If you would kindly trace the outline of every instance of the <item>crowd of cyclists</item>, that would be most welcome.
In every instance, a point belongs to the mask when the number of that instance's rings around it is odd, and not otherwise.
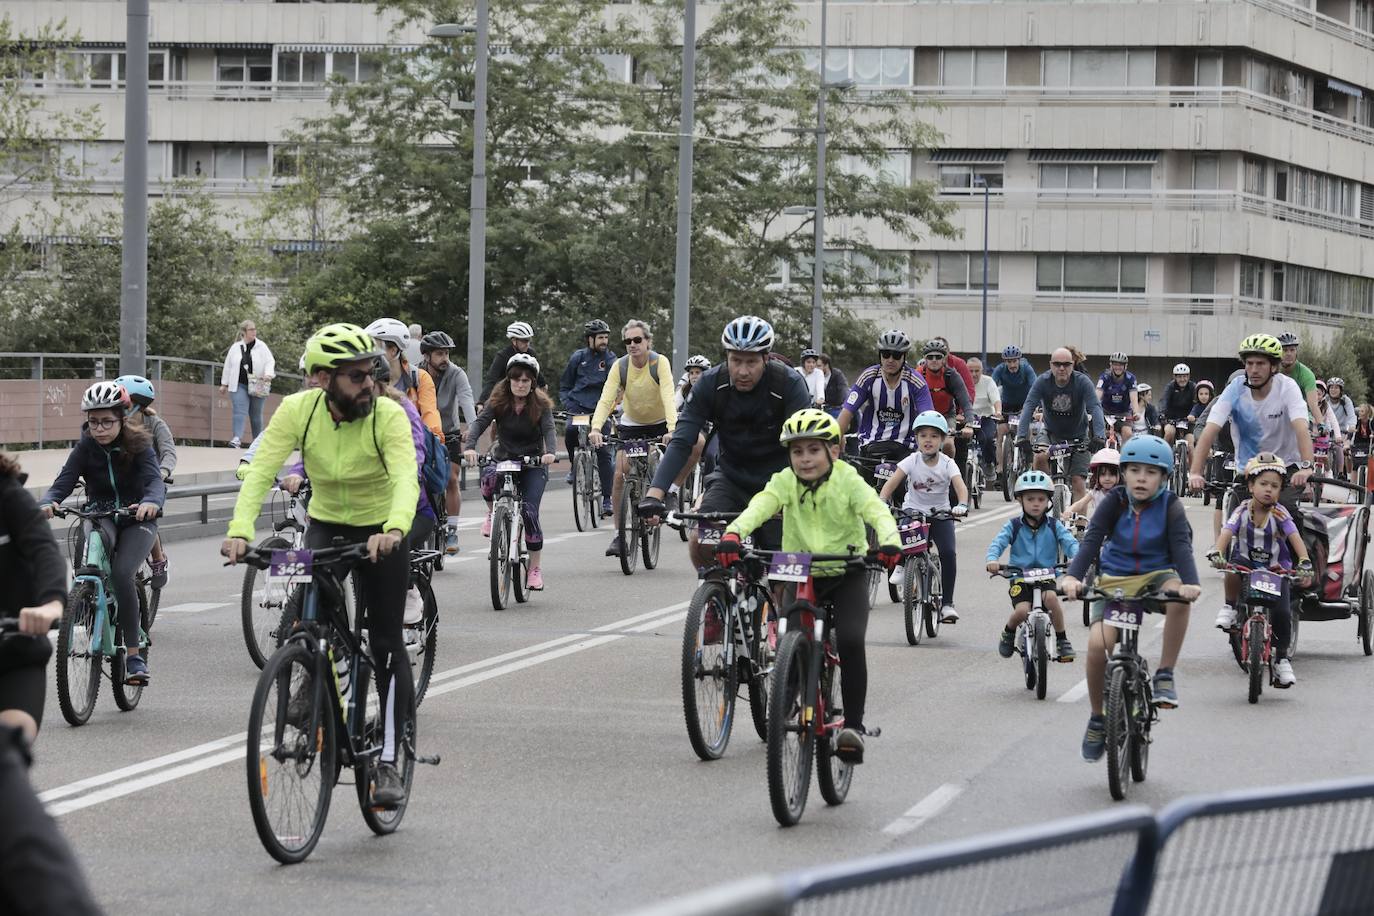
[[[722,360],[692,355],[678,376],[642,320],[621,327],[622,355],[611,348],[612,327],[595,318],[558,378],[558,402],[570,414],[588,415],[604,516],[618,518],[627,462],[614,441],[651,440],[663,452],[636,512],[650,526],[664,520],[673,505],[730,519],[716,546],[689,539],[688,556],[698,573],[738,559],[750,534],[759,548],[825,554],[864,549],[890,572],[901,562],[900,512],[945,513],[929,527],[941,563],[941,623],[956,624],[956,521],[969,510],[969,455],[1020,504],[986,550],[986,569],[1061,569],[1057,582],[1042,585],[1060,662],[1076,658],[1058,595],[1077,598],[1091,569],[1095,587],[1172,592],[1152,694],[1159,709],[1180,705],[1175,667],[1200,584],[1180,488],[1233,487],[1236,508],[1223,516],[1219,498],[1209,561],[1286,570],[1304,584],[1312,575],[1298,508],[1321,442],[1331,475],[1354,474],[1342,452],[1371,438],[1371,407],[1354,405],[1341,378],[1319,381],[1297,358],[1297,336],[1254,334],[1238,345],[1241,368],[1224,383],[1193,379],[1188,364],[1177,363],[1157,405],[1120,351],[1094,381],[1075,347],[1056,348],[1040,374],[1017,346],[1006,346],[996,367],[958,358],[940,336],[915,345],[906,332],[889,328],[876,339],[876,360],[850,386],[826,354],[804,349],[797,368],[779,354],[770,322],[748,314],[730,321],[720,336]],[[543,590],[541,502],[556,455],[555,407],[529,322],[512,322],[475,395],[465,371],[451,360],[453,337],[435,330],[419,339],[420,363],[411,365],[412,332],[396,318],[381,318],[369,325],[329,324],[310,337],[301,360],[303,390],[284,398],[240,465],[242,485],[221,552],[232,564],[245,556],[270,487],[311,483],[305,546],[365,543],[370,561],[356,567],[388,737],[372,799],[380,808],[402,804],[405,788],[394,764],[394,708],[405,708],[413,689],[403,633],[410,597],[409,550],[437,532],[444,552],[458,553],[459,466],[475,463],[488,433],[493,459],[518,459],[529,589]],[[172,432],[156,410],[154,385],[143,377],[92,383],[82,398],[83,430],[58,476],[36,502],[26,496],[13,461],[0,462],[4,507],[0,567],[16,573],[3,612],[28,639],[0,643],[0,723],[18,737],[0,741],[26,750],[41,722],[48,628],[62,615],[66,571],[46,523],[81,484],[88,505],[122,510],[84,530],[105,543],[126,646],[126,682],[146,686],[152,675],[140,652],[134,574],[147,561],[158,589],[169,573],[156,525],[178,460]],[[817,568],[818,593],[834,602],[846,723],[836,745],[842,760],[863,761],[867,675],[864,647],[871,595],[862,571]],[[1093,602],[1086,663],[1090,713],[1080,752],[1090,761],[1104,754],[1103,670],[1116,630],[1101,626],[1101,600]],[[1289,652],[1293,615],[1286,592],[1274,615],[1276,687],[1296,684]],[[1013,579],[1010,616],[996,637],[999,655],[1011,657],[1013,635],[1030,610],[1032,593]],[[1060,474],[1071,486],[1073,504],[1056,511],[1050,449],[1061,444],[1073,449]],[[1215,626],[1235,628],[1239,577],[1231,573]],[[675,499],[696,462],[709,470],[694,506]],[[489,536],[496,474],[490,463],[480,474]],[[570,455],[579,443],[571,423],[563,441]],[[621,552],[618,534],[606,554]]]

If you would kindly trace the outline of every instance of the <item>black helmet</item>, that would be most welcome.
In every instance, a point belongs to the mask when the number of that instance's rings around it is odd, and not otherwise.
[[[584,324],[584,336],[593,336],[604,333],[609,334],[611,329],[606,322],[600,319],[592,319]]]
[[[420,347],[421,353],[425,354],[438,349],[450,350],[456,347],[454,340],[446,333],[440,330],[435,330],[426,334],[421,338]]]

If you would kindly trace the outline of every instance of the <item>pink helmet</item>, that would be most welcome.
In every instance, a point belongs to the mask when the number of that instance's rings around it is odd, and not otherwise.
[[[1109,466],[1115,468],[1119,468],[1120,462],[1120,454],[1116,449],[1110,448],[1103,448],[1096,452],[1090,459],[1090,471],[1095,471],[1098,467],[1105,466]]]

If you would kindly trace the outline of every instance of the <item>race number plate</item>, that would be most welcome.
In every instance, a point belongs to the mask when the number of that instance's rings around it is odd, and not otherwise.
[[[874,478],[881,480],[887,480],[891,478],[897,469],[897,465],[889,462],[878,464],[874,470]]]
[[[590,426],[591,415],[575,415],[569,418],[569,425],[575,427]]]
[[[1073,443],[1054,443],[1049,450],[1049,456],[1052,460],[1066,457],[1073,453],[1074,447]]]
[[[523,469],[522,463],[518,461],[505,460],[497,463],[494,470],[498,473],[518,472]]]
[[[622,453],[627,457],[631,458],[648,456],[649,444],[647,440],[630,440],[622,443]]]
[[[966,427],[977,432],[981,428],[982,418],[976,416],[967,421]]]
[[[1130,604],[1116,600],[1107,602],[1104,608],[1103,617],[1103,623],[1120,629],[1139,629],[1142,624],[1144,616],[1143,607],[1138,604]]]
[[[917,554],[926,548],[928,537],[928,526],[921,522],[912,522],[900,527],[901,542],[904,554]]]
[[[1249,585],[1251,590],[1266,596],[1277,597],[1281,595],[1282,581],[1280,577],[1265,570],[1255,570],[1250,574]]]
[[[272,551],[267,577],[269,581],[297,584],[303,584],[312,581],[313,555],[312,550],[297,549],[293,550],[276,550]]]
[[[1233,457],[1226,460],[1223,465],[1224,470],[1230,470],[1234,471],[1236,468],[1236,463]]]
[[[721,524],[714,524],[707,522],[699,522],[697,526],[697,542],[702,545],[715,545],[719,543],[725,532],[725,526]],[[752,534],[742,539],[741,544],[744,548],[751,548],[753,544]]]
[[[806,582],[810,575],[811,555],[807,553],[780,553],[774,554],[769,566],[768,577],[771,581]]]
[[[1019,578],[1028,582],[1055,578],[1055,570],[1048,568],[1026,569]]]
[[[1011,413],[1006,416],[1006,422],[1009,427],[1016,427],[1019,425],[1020,417],[1020,413]]]

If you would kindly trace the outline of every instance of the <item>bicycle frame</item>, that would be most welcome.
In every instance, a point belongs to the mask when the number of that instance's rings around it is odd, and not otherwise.
[[[82,524],[85,537],[85,552],[82,566],[77,569],[73,578],[73,585],[80,582],[90,582],[95,590],[97,601],[96,613],[91,628],[91,653],[109,657],[117,654],[121,648],[116,637],[116,614],[111,611],[117,605],[111,590],[107,584],[112,573],[104,536],[90,518],[83,517]],[[147,646],[147,637],[140,626],[138,641],[140,647]]]
[[[806,581],[798,585],[796,599],[786,614],[779,617],[779,638],[786,632],[788,620],[792,614],[798,614],[801,631],[809,635],[808,644],[812,671],[816,671],[816,676],[808,679],[803,697],[802,728],[811,730],[820,739],[843,728],[845,720],[842,716],[827,722],[824,692],[819,690],[827,668],[840,668],[840,661],[830,639],[831,612],[827,608],[817,605],[814,578],[809,576]]]

